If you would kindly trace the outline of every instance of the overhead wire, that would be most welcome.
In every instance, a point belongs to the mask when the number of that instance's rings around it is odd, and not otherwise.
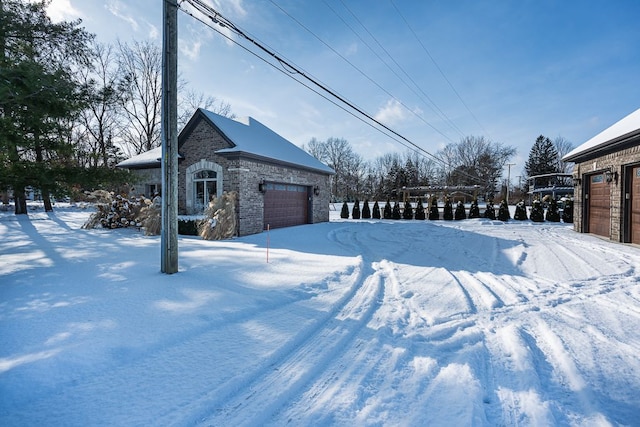
[[[217,32],[232,42],[258,58],[289,76],[300,76],[317,88],[314,88],[296,78],[293,79],[306,87],[359,120],[394,140],[407,148],[432,159],[441,164],[450,168],[451,166],[448,162],[433,154],[378,120],[324,84],[313,78],[307,73],[265,45],[259,42],[255,38],[250,36],[232,22],[201,0],[182,0],[178,6],[180,10]],[[191,13],[181,5],[186,2],[192,6],[215,24],[227,29],[244,39],[277,62],[283,67],[288,67],[292,71],[286,71],[276,66],[245,46],[242,45],[214,27],[205,22],[200,18]],[[478,177],[468,174],[462,173],[475,181],[482,182]],[[317,90],[321,90],[336,100],[331,99]],[[351,111],[338,104],[335,100],[347,106]],[[356,115],[354,111],[360,115]]]

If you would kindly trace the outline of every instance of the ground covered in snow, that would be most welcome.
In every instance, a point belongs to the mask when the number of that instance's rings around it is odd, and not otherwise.
[[[89,425],[296,425],[477,425],[639,425],[640,413],[640,249],[573,232],[571,225],[477,219],[461,221],[361,221],[333,219],[328,223],[282,229],[227,241],[212,242],[193,237],[180,236],[180,272],[173,275],[160,274],[160,239],[132,230],[79,229],[92,211],[60,207],[53,213],[33,210],[28,217],[0,214],[0,425],[84,426]]]

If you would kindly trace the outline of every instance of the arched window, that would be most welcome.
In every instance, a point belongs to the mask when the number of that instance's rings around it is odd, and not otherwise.
[[[201,170],[193,174],[194,204],[197,211],[202,211],[207,207],[209,202],[215,197],[217,196],[218,183],[217,172],[212,170]]]

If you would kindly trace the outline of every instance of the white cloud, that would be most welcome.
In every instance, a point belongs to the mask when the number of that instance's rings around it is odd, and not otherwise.
[[[180,52],[188,58],[194,61],[198,59],[200,53],[202,42],[199,40],[192,41],[180,40],[179,45]]]
[[[116,0],[110,0],[105,6],[110,13],[119,18],[130,24],[133,30],[137,32],[139,29],[139,25],[137,21],[131,15],[127,13],[126,8],[120,1]]]
[[[53,0],[47,8],[47,13],[53,22],[58,22],[78,19],[83,17],[80,11],[79,11],[73,7],[70,0]]]
[[[394,99],[390,99],[375,115],[375,119],[387,125],[391,125],[396,124],[403,121],[407,119],[406,111],[402,105],[398,101]]]

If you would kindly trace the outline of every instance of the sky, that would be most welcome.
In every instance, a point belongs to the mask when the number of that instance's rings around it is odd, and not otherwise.
[[[344,138],[367,161],[391,152],[407,152],[407,140],[432,154],[465,136],[480,136],[517,149],[511,171],[512,177],[519,175],[537,136],[562,137],[578,146],[640,107],[640,51],[640,28],[637,24],[640,2],[630,0],[559,1],[555,0],[491,1],[326,0],[308,1],[286,0],[203,0],[245,33],[401,136],[389,137],[333,103],[295,81],[286,67],[276,68],[242,48],[251,46],[218,25],[221,35],[181,10],[179,14],[179,73],[191,89],[229,103],[236,116],[252,116],[297,145],[307,144],[312,139]],[[150,40],[162,44],[162,0],[53,0],[48,10],[53,20],[78,19],[102,43]],[[181,1],[182,9],[194,11],[188,1]]]

